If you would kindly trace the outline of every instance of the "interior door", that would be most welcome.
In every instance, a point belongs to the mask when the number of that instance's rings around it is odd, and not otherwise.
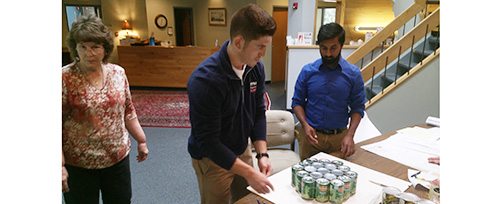
[[[192,8],[181,8],[175,7],[174,10],[175,25],[176,41],[176,45],[179,46],[183,46],[194,45],[193,28],[193,21]]]
[[[287,30],[288,14],[287,7],[273,7],[273,17],[276,21],[277,27],[276,31],[273,37],[272,46],[272,61],[271,74],[272,72],[271,81],[274,82],[279,82],[285,80],[285,75],[286,53],[286,40]]]

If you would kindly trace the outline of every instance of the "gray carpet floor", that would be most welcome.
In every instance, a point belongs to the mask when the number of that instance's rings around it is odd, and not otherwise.
[[[150,151],[148,160],[140,163],[131,160],[131,168],[132,186],[133,194],[132,203],[145,204],[182,203],[191,204],[200,202],[196,177],[193,169],[191,165],[191,158],[187,151],[187,143],[190,132],[190,129],[184,128],[143,128],[148,139],[148,147]],[[133,149],[130,154],[132,160],[137,154],[137,149]],[[137,147],[135,141],[131,146]]]
[[[191,158],[187,150],[187,142],[191,130],[188,128],[155,128],[143,127],[148,141],[148,147],[150,152],[148,160],[139,163],[135,160],[137,153],[137,144],[132,138],[132,149],[130,153],[130,161],[132,185],[132,203],[137,204],[169,204],[173,203],[180,204],[192,204],[200,202],[197,180],[191,164]],[[266,84],[272,103],[271,110],[285,110],[285,91],[283,82]]]

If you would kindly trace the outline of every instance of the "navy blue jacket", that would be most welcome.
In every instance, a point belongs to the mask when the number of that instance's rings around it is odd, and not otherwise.
[[[197,159],[207,157],[218,165],[227,170],[231,168],[237,157],[244,152],[248,144],[249,136],[252,141],[261,140],[266,140],[266,129],[265,108],[263,99],[265,76],[263,63],[259,62],[252,68],[246,68],[241,81],[233,70],[227,52],[228,40],[218,51],[202,62],[192,74],[188,82],[188,90],[191,126],[191,133],[188,143],[188,150],[192,158]]]

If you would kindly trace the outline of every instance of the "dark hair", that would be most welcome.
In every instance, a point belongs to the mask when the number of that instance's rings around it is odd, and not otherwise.
[[[256,4],[248,4],[248,5],[238,10],[232,17],[230,28],[230,37],[233,38],[238,35],[242,35],[246,43],[252,40],[255,40],[261,37],[266,36],[271,36],[275,33],[276,27],[276,23],[274,19],[264,10]]]
[[[317,40],[316,44],[318,45],[322,41],[334,38],[339,37],[338,40],[341,45],[343,45],[345,41],[345,31],[342,26],[336,23],[330,23],[321,26],[319,31],[318,33]]]
[[[78,54],[76,49],[77,43],[86,42],[92,42],[103,45],[105,52],[103,62],[107,62],[113,50],[114,46],[113,37],[111,32],[109,28],[105,25],[103,23],[101,19],[93,15],[85,15],[80,17],[73,23],[67,39],[68,45],[69,51],[70,49],[71,56],[74,61],[78,61]]]

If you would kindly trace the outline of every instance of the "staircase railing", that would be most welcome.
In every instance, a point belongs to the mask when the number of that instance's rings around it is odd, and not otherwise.
[[[353,64],[358,64],[360,61],[360,68],[364,68],[362,67],[369,62],[364,63],[364,57],[379,47],[383,47],[381,48],[384,49],[384,42],[389,38],[393,38],[394,34],[399,28],[403,27],[402,37],[405,33],[405,24],[413,18],[415,23],[418,14],[426,8],[426,0],[415,0],[414,4],[413,4],[408,8],[404,11],[391,22],[380,31],[375,34],[371,39],[363,44],[346,58],[347,61]]]
[[[370,97],[368,102],[366,104],[366,108],[368,107],[384,95],[390,91],[401,82],[413,73],[416,72],[433,58],[439,55],[438,43],[435,47],[430,48],[435,51],[429,55],[425,55],[425,49],[427,37],[432,31],[438,33],[439,25],[440,8],[437,8],[434,12],[429,15],[410,31],[378,56],[361,69],[362,75],[364,82],[371,80],[371,84],[374,80],[375,74],[384,70],[383,75],[386,75],[387,64],[396,60],[397,62],[393,84],[382,89],[380,93],[376,94],[374,97]],[[410,49],[410,54],[407,65],[407,61],[401,62],[408,67],[407,73],[407,77],[401,77],[397,74],[401,61],[402,52]],[[413,52],[418,52],[422,57],[417,65],[411,65]],[[423,42],[421,50],[416,50],[416,40],[422,39]],[[419,69],[414,69],[418,67]],[[372,90],[372,84],[371,85]]]

